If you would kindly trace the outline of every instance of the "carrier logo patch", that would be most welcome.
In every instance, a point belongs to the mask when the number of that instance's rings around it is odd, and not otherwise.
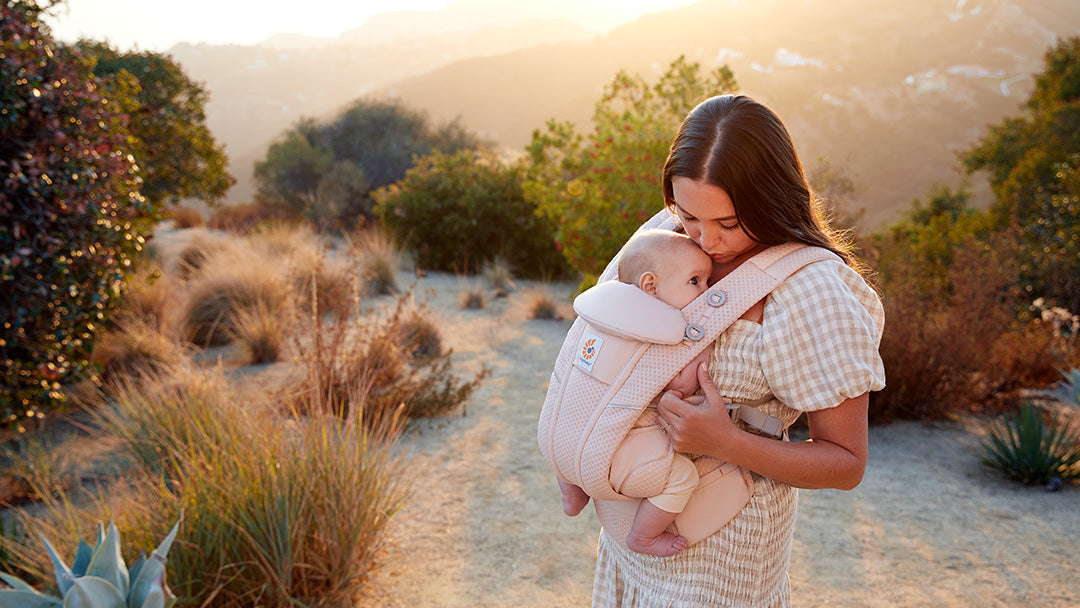
[[[601,348],[604,342],[603,338],[592,334],[587,334],[583,342],[575,363],[587,372],[591,372],[594,364]]]

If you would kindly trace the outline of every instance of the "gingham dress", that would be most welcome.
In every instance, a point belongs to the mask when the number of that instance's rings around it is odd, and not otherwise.
[[[734,400],[757,400],[771,394],[776,398],[759,408],[790,425],[803,412],[832,407],[847,399],[884,387],[884,369],[878,350],[884,317],[879,299],[858,274],[840,262],[817,262],[792,275],[766,298],[762,324],[738,320],[716,341],[711,369],[720,393]],[[740,513],[716,534],[670,558],[647,556],[626,549],[602,531],[594,586],[593,607],[682,608],[710,606],[787,607],[790,595],[787,574],[798,494],[794,487],[755,475],[755,495]]]

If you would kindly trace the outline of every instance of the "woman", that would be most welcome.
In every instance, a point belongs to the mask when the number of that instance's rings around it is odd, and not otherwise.
[[[798,488],[855,488],[861,480],[867,459],[867,394],[884,386],[884,369],[877,351],[884,319],[876,293],[863,281],[845,244],[835,237],[818,214],[792,141],[781,120],[769,109],[746,96],[724,95],[701,102],[685,119],[671,147],[663,175],[664,196],[673,223],[690,236],[713,258],[712,283],[772,244],[796,242],[828,248],[845,260],[813,263],[790,277],[724,332],[715,344],[709,370],[698,372],[706,402],[696,406],[669,392],[660,399],[659,413],[677,452],[713,456],[750,469],[754,479],[754,496],[745,508],[716,534],[670,558],[650,557],[626,549],[605,533],[600,536],[593,606],[787,606],[790,597],[787,576]],[[807,412],[810,440],[790,442],[758,436],[736,426],[728,416],[724,401],[747,402],[768,399],[759,409],[781,419],[785,428]]]

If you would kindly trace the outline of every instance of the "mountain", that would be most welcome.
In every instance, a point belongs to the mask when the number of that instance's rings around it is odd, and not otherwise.
[[[1080,13],[1074,0],[978,0],[912,0],[903,3],[878,0],[710,0],[639,18],[599,36],[564,21],[535,22],[537,26],[492,21],[463,33],[453,12],[488,0],[461,0],[440,11],[426,12],[444,17],[445,32],[427,37],[359,44],[356,31],[341,36],[354,42],[285,50],[268,47],[177,47],[171,51],[195,79],[205,82],[211,94],[207,121],[217,137],[226,143],[233,173],[241,182],[230,194],[231,201],[251,198],[251,166],[265,155],[266,145],[301,116],[325,117],[358,96],[394,96],[442,121],[460,116],[466,125],[512,152],[520,152],[532,133],[549,119],[572,120],[585,128],[603,88],[621,68],[652,80],[681,54],[710,70],[726,63],[734,72],[741,90],[769,104],[786,121],[809,171],[824,157],[856,183],[856,208],[865,208],[863,227],[876,228],[894,219],[935,182],[956,184],[959,164],[955,155],[983,137],[988,126],[1020,113],[1044,54],[1057,38],[1080,32]],[[989,199],[984,181],[974,182],[983,204]],[[419,33],[425,21],[413,19]]]

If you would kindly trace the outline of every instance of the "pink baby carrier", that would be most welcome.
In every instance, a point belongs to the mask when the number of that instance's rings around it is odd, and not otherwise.
[[[559,477],[582,488],[593,500],[599,519],[614,539],[622,542],[631,525],[638,499],[661,493],[670,470],[671,459],[661,460],[615,489],[608,478],[614,453],[640,415],[666,385],[705,348],[711,346],[720,333],[791,274],[810,263],[839,257],[825,249],[790,243],[774,246],[749,259],[680,311],[654,299],[614,298],[589,289],[574,301],[579,316],[570,329],[556,361],[538,424],[538,440],[543,456]],[[677,531],[693,543],[712,534],[739,512],[753,494],[749,474],[730,463],[704,458],[695,462],[702,477],[685,510],[674,520]],[[768,434],[780,437],[779,421],[749,407],[739,406],[740,417],[759,428],[774,423]],[[615,290],[637,290],[635,286],[620,284]],[[601,278],[612,274],[617,258]]]

